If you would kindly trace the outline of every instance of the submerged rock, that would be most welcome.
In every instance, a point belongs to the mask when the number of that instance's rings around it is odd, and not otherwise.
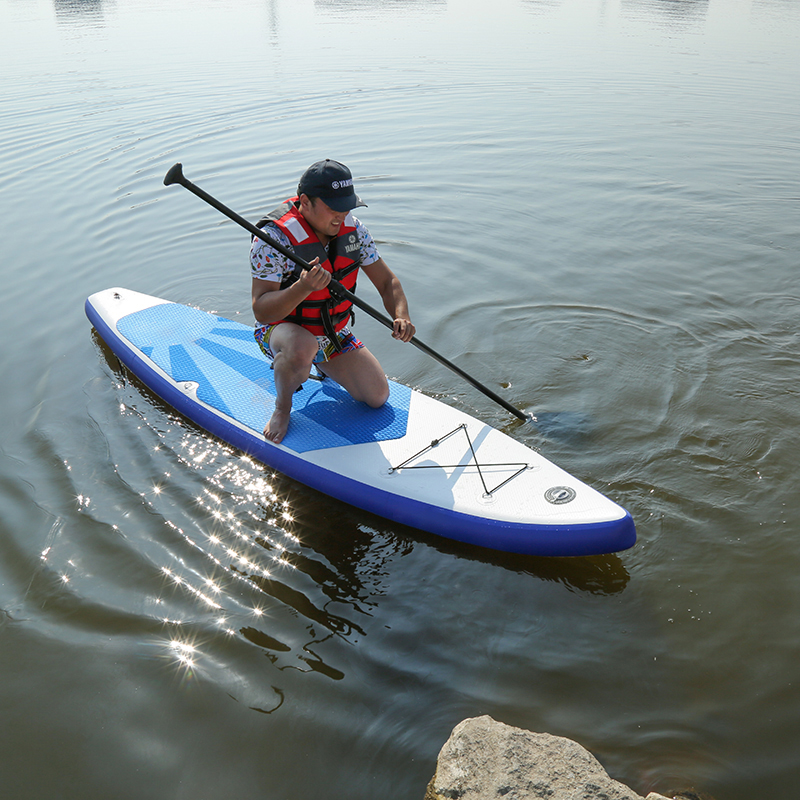
[[[548,734],[530,732],[498,722],[487,715],[466,720],[457,725],[439,754],[436,772],[428,787],[424,800],[642,800],[641,796],[626,786],[612,779],[593,755],[580,745],[569,739]],[[645,800],[669,800],[652,792]]]

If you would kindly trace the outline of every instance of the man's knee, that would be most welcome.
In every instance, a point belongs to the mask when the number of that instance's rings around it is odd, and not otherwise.
[[[379,408],[385,404],[389,397],[389,386],[385,375],[381,371],[373,376],[366,386],[363,387],[364,395],[363,401],[373,408]]]
[[[384,388],[375,390],[365,401],[369,406],[376,409],[381,407],[385,404],[389,397],[389,390],[388,385]]]
[[[276,348],[274,360],[276,368],[283,369],[288,369],[293,371],[306,368],[309,370],[318,351],[316,339],[312,337],[295,336],[286,338]]]
[[[277,369],[284,369],[294,371],[306,369],[310,371],[314,357],[317,351],[313,349],[300,347],[301,348],[285,348],[278,352],[275,356],[274,362]]]

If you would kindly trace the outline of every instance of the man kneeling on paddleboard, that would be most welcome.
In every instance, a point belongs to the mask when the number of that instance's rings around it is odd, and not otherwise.
[[[400,282],[381,257],[366,227],[349,212],[365,205],[355,193],[351,171],[341,163],[328,159],[313,164],[300,178],[297,196],[289,199],[257,223],[270,237],[312,265],[297,277],[289,259],[267,243],[254,237],[251,248],[252,306],[256,322],[255,336],[263,352],[272,360],[277,395],[274,413],[264,429],[265,438],[278,444],[288,429],[294,392],[308,379],[312,365],[344,387],[352,397],[377,409],[385,403],[389,394],[388,381],[377,359],[348,329],[353,307],[348,299],[336,298],[328,288],[332,277],[351,292],[355,290],[357,274],[360,268],[376,287],[393,322],[392,337],[408,343],[416,332],[409,318],[407,301]]]

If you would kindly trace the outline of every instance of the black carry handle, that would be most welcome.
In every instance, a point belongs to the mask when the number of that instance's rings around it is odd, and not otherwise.
[[[163,181],[166,186],[178,183],[235,222],[255,236],[263,240],[303,269],[310,270],[312,266],[289,249],[273,239],[260,229],[233,211],[186,178],[183,173],[182,164],[177,162],[167,173]],[[522,421],[529,422],[534,420],[533,416],[524,412],[512,405],[457,366],[415,337],[412,337],[409,342],[434,359],[460,376],[474,387]],[[393,321],[351,292],[335,279],[331,279],[329,286],[332,294],[345,299],[391,330],[395,330]]]

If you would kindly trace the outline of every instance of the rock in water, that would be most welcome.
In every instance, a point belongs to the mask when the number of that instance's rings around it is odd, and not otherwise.
[[[611,778],[593,755],[580,745],[569,739],[548,734],[530,732],[498,722],[487,715],[466,720],[457,725],[439,754],[436,773],[428,787],[425,800],[585,800],[642,800],[641,796]]]

